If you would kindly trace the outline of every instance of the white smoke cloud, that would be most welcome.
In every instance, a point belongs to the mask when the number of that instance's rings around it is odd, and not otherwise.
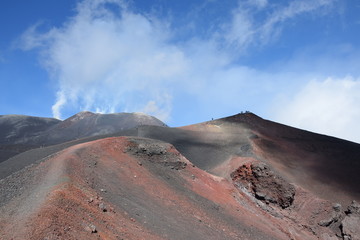
[[[335,78],[328,78],[324,80],[313,80],[309,82],[296,94],[292,98],[284,100],[283,104],[276,106],[277,112],[274,119],[286,124],[300,128],[346,139],[360,143],[360,127],[358,123],[360,116],[360,110],[359,106],[360,100],[360,78],[356,78],[349,76],[341,79]]]
[[[58,84],[55,102],[52,107],[54,117],[60,118],[68,113],[85,110],[101,112],[142,111],[156,116],[165,121],[171,119],[175,96],[188,95],[188,99],[175,99],[189,103],[187,108],[198,113],[204,111],[212,112],[214,108],[225,109],[221,114],[235,113],[254,98],[267,98],[274,92],[267,79],[275,81],[278,76],[273,76],[233,62],[234,54],[237,59],[241,53],[233,50],[232,46],[245,49],[254,42],[258,44],[265,44],[280,33],[284,22],[305,13],[321,10],[333,2],[329,0],[305,1],[292,1],[286,7],[270,8],[271,12],[265,20],[259,22],[254,19],[255,14],[271,4],[264,0],[250,1],[246,4],[239,3],[239,7],[233,11],[231,22],[221,23],[207,39],[195,35],[181,41],[173,38],[177,29],[171,29],[171,22],[164,18],[160,19],[150,13],[136,13],[130,10],[125,1],[117,0],[84,0],[78,5],[76,14],[60,27],[53,28],[44,33],[38,30],[38,23],[31,27],[23,34],[20,44],[23,50],[39,49],[41,53],[41,62]]]
[[[169,114],[171,113],[172,108],[170,102],[171,104],[171,97],[168,93],[163,95],[159,95],[157,99],[156,100],[152,100],[146,103],[146,105],[141,109],[138,111],[149,115],[156,116],[160,119],[168,119],[170,118]]]
[[[36,32],[36,25],[28,29],[23,36],[23,49],[27,50],[37,47],[42,47],[43,63],[58,81],[59,87],[57,94],[57,100],[52,108],[54,117],[61,118],[63,109],[69,106],[76,106],[82,110],[96,109],[105,112],[127,107],[132,109],[141,108],[135,100],[131,107],[126,100],[126,96],[135,93],[142,102],[150,102],[158,98],[157,91],[163,89],[162,85],[176,78],[184,72],[187,64],[182,51],[177,47],[168,43],[168,30],[166,26],[147,17],[127,11],[123,1],[96,0],[98,1],[85,1],[78,5],[78,14],[60,28],[55,28],[44,34]],[[119,12],[114,12],[104,7],[106,3],[116,4],[120,8]],[[171,101],[170,98],[164,98],[163,101]],[[163,117],[170,114],[162,114]]]

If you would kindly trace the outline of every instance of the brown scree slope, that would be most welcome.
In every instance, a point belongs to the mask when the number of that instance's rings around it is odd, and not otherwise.
[[[350,212],[345,209],[352,199],[359,201],[359,180],[355,170],[360,170],[358,156],[360,148],[358,144],[307,132],[264,120],[249,113],[177,129],[151,126],[139,127],[127,133],[128,137],[112,137],[78,144],[56,152],[13,173],[0,180],[0,239],[358,239],[359,230],[355,223],[359,222],[358,205],[354,202]]]

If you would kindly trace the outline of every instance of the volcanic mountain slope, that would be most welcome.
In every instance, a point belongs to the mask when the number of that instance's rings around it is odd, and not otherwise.
[[[81,112],[65,120],[49,129],[36,140],[50,146],[51,145],[61,143],[76,139],[113,133],[143,125],[167,126],[164,123],[154,117],[145,114],[137,113],[124,113],[102,114],[97,114],[90,112]]]
[[[42,134],[46,130],[51,127],[61,122],[61,121],[56,119],[50,118],[44,118],[36,117],[21,115],[0,115],[0,144],[14,144],[25,143],[35,136]]]
[[[223,121],[237,125],[240,121],[246,123],[253,133],[252,139],[253,153],[260,159],[270,164],[280,172],[288,177],[290,181],[297,183],[321,197],[339,203],[346,204],[352,199],[360,200],[360,145],[356,143],[293,128],[280,124],[262,119],[252,114],[242,114],[223,119]]]
[[[245,113],[226,118],[180,128],[172,128],[156,126],[140,126],[133,129],[107,135],[92,137],[32,150],[0,163],[0,169],[8,169],[7,173],[0,176],[0,239],[360,239],[360,228],[359,182],[359,144],[349,142],[292,128],[262,119],[251,113]]]
[[[230,182],[209,174],[195,167],[169,144],[144,138],[121,137],[107,139],[81,144],[67,149],[36,166],[31,166],[17,175],[6,178],[1,187],[6,189],[10,180],[18,190],[11,193],[16,197],[3,202],[1,225],[2,232],[1,239],[109,239],[254,239],[268,239],[287,238],[286,233],[280,229],[274,232],[263,216],[259,217],[238,203],[243,198]]]
[[[46,130],[60,122],[60,120],[49,118],[45,118],[35,117],[20,115],[0,115],[0,162],[9,158],[19,153],[30,149],[35,147],[36,143],[27,143],[26,145],[27,140],[37,136],[41,134]]]
[[[151,116],[139,113],[127,113],[105,114],[100,114],[89,112],[81,112],[63,121],[51,118],[43,118],[19,115],[0,115],[0,162],[22,152],[35,148],[62,143],[73,140],[91,136],[95,136],[113,133],[143,125],[147,125],[166,126],[163,122]]]

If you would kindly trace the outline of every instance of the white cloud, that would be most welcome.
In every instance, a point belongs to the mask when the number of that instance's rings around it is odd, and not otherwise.
[[[248,9],[238,8],[233,13],[233,18],[231,23],[224,27],[226,28],[224,36],[226,41],[231,45],[233,45],[237,47],[238,48],[244,48],[250,43],[251,43],[254,38],[256,31],[251,15],[248,11]]]
[[[301,14],[305,14],[310,13],[316,10],[317,15],[319,12],[319,10],[323,10],[330,7],[334,2],[334,0],[308,0],[306,1],[300,0],[290,2],[288,6],[280,9],[272,13],[270,16],[261,27],[259,31],[263,38],[267,38],[272,35],[275,27],[282,27],[279,24],[289,20],[296,17]]]
[[[276,90],[268,81],[280,82],[283,77],[279,74],[271,75],[233,62],[234,53],[238,58],[240,53],[227,44],[231,44],[244,49],[254,42],[264,44],[281,31],[282,23],[299,15],[330,5],[331,1],[294,1],[283,7],[273,8],[264,0],[242,4],[232,12],[232,19],[229,23],[219,24],[223,27],[209,39],[204,39],[199,36],[192,36],[180,42],[173,38],[175,30],[170,28],[171,24],[165,19],[159,19],[148,13],[136,13],[130,10],[123,0],[86,0],[78,4],[76,15],[70,19],[60,27],[51,29],[44,33],[38,32],[38,24],[30,28],[22,35],[21,46],[26,51],[37,47],[41,53],[41,61],[58,84],[56,100],[52,108],[54,117],[60,118],[68,113],[85,110],[100,112],[140,111],[154,115],[162,120],[172,119],[173,101],[181,102],[186,100],[189,104],[186,108],[200,114],[206,112],[211,115],[216,110],[224,114],[235,113],[245,109],[251,110],[251,101],[264,101],[264,107]],[[264,21],[255,21],[254,14],[268,8],[270,13]],[[106,3],[118,7],[111,10]],[[181,99],[185,93],[188,99]],[[230,47],[224,50],[224,45]]]
[[[249,0],[249,4],[251,4],[259,8],[263,8],[267,6],[268,5],[268,1],[266,0]]]
[[[171,102],[172,100],[170,95],[169,94],[165,94],[163,95],[159,95],[157,99],[149,101],[143,108],[138,111],[147,114],[154,116],[156,116],[164,121],[168,120],[170,117],[171,109],[172,111]]]
[[[38,22],[27,29],[22,35],[20,39],[13,44],[15,47],[17,46],[21,49],[25,51],[30,50],[34,48],[42,47],[47,35],[38,34],[37,29],[41,24],[42,23]]]
[[[144,16],[127,11],[122,1],[115,1],[99,0],[95,1],[85,1],[79,4],[77,15],[61,28],[53,29],[44,34],[37,33],[36,26],[27,29],[22,38],[23,43],[22,47],[26,50],[37,47],[41,47],[43,52],[43,63],[59,82],[59,89],[57,93],[57,102],[52,106],[54,116],[60,119],[63,108],[76,105],[81,110],[97,109],[103,112],[113,111],[130,104],[126,101],[126,96],[136,91],[144,105],[158,97],[157,92],[166,82],[171,81],[185,71],[186,63],[183,52],[177,47],[167,43],[168,37],[168,31],[166,26]],[[110,3],[115,4],[119,7],[121,12],[115,13],[105,8],[103,3]],[[133,104],[132,108],[139,108],[137,99],[133,99],[137,104]],[[120,13],[120,17],[115,15]],[[169,115],[163,113],[162,116]]]
[[[331,7],[336,0],[301,0],[289,1],[288,5],[284,7],[278,7],[274,8],[265,0],[255,0],[257,1],[239,2],[238,8],[233,11],[231,23],[225,24],[223,27],[223,31],[220,35],[224,36],[225,40],[231,45],[236,47],[239,49],[245,49],[250,45],[261,45],[266,44],[277,38],[281,33],[284,23],[289,21],[299,16],[300,15],[315,12],[318,14],[326,9]],[[270,14],[262,20],[256,19],[254,16],[261,11],[264,11],[265,6],[267,10],[269,10]],[[252,8],[251,6],[255,6],[257,8]]]
[[[307,84],[296,94],[291,99],[287,99],[276,107],[278,110],[275,114],[275,120],[300,128],[346,139],[360,143],[360,127],[358,123],[360,118],[360,110],[359,106],[360,100],[360,78],[356,78],[349,76],[341,79],[329,78],[321,81],[317,80],[311,81]]]
[[[59,91],[58,93],[57,91],[57,97],[56,102],[52,107],[53,118],[54,117],[60,119],[61,117],[61,113],[60,111],[62,106],[66,104],[66,97],[65,97],[63,92]]]

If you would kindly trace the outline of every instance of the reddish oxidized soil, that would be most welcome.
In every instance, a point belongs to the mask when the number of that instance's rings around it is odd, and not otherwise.
[[[158,140],[135,137],[113,137],[76,145],[0,180],[0,186],[9,191],[1,191],[0,216],[0,239],[178,239],[342,239],[340,225],[345,226],[346,234],[355,234],[357,230],[352,227],[359,220],[357,215],[345,215],[344,210],[334,203],[338,200],[343,204],[354,195],[349,188],[345,190],[320,181],[329,177],[325,173],[332,173],[336,160],[331,160],[331,167],[319,178],[314,177],[311,166],[321,164],[315,160],[323,161],[325,155],[320,152],[306,150],[306,146],[326,146],[309,142],[298,144],[283,139],[299,137],[297,131],[284,132],[283,127],[276,125],[269,129],[258,119],[246,115],[240,119],[224,120],[189,126],[177,132],[184,134],[182,141],[194,137],[197,149],[187,148],[186,142],[180,142],[179,147],[190,156],[205,155],[195,160],[201,165],[201,170],[182,155],[173,145]],[[344,195],[328,197],[331,188]],[[159,133],[164,138],[170,133]],[[345,173],[350,171],[344,165]]]
[[[65,150],[37,166],[41,181],[39,185],[29,187],[35,197],[24,197],[20,194],[8,204],[2,207],[1,224],[1,239],[240,239],[288,239],[291,234],[279,224],[268,224],[272,217],[262,212],[227,180],[207,173],[194,166],[177,152],[171,145],[159,142],[154,145],[166,150],[154,158],[130,151],[129,148],[138,147],[123,136],[122,138],[111,138],[78,145]],[[167,163],[176,161],[186,163],[184,167],[177,170]],[[302,239],[307,239],[308,233],[305,232]],[[21,213],[26,209],[26,215]],[[142,139],[135,139],[141,143]],[[23,194],[30,194],[27,190]]]

